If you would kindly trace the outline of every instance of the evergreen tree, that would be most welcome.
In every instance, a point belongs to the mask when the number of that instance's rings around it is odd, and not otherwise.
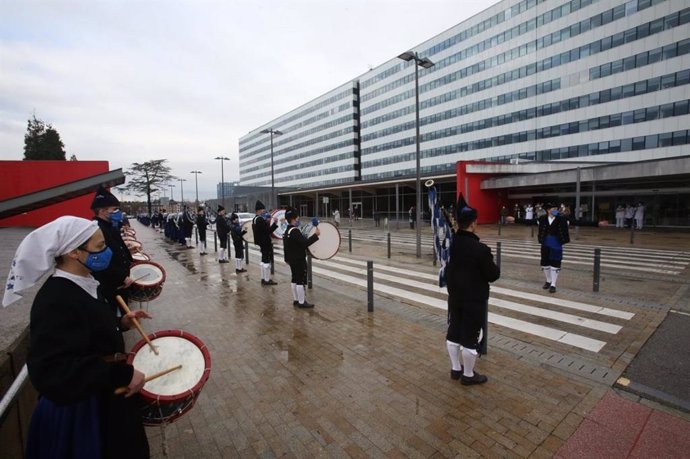
[[[27,131],[25,135],[24,160],[66,160],[66,155],[63,142],[61,141],[59,133],[49,124],[47,125],[42,120],[37,119],[34,114],[33,119],[28,120]]]

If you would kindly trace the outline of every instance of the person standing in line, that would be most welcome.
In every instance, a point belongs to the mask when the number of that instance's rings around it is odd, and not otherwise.
[[[198,247],[199,255],[203,256],[207,254],[206,249],[207,249],[206,244],[207,221],[204,209],[203,207],[198,207],[196,220],[196,224],[198,233],[199,240]]]
[[[254,243],[260,247],[261,255],[261,285],[277,285],[277,283],[270,278],[270,269],[273,258],[273,245],[271,239],[271,235],[278,226],[277,222],[272,225],[270,223],[270,214],[266,213],[264,204],[258,199],[255,205],[255,213],[256,215],[252,221],[252,227],[254,239]]]
[[[192,219],[192,217],[187,206],[184,206],[180,215],[181,221],[181,227],[183,235],[185,247],[187,249],[193,248],[192,243],[192,236],[194,225],[196,218]]]
[[[635,212],[635,208],[633,207],[628,203],[626,206],[624,215],[625,219],[625,226],[628,227],[632,227]]]
[[[144,459],[149,457],[149,448],[141,417],[140,402],[133,396],[144,387],[145,375],[126,362],[125,346],[122,333],[133,325],[133,319],[151,318],[145,310],[137,310],[119,317],[105,300],[98,281],[91,274],[105,271],[112,260],[113,251],[108,247],[97,222],[65,215],[37,229],[26,236],[18,248],[12,262],[3,300],[4,307],[23,297],[27,289],[37,284],[44,275],[51,273],[35,296],[30,313],[30,342],[27,360],[29,379],[40,395],[31,417],[25,454],[27,458],[129,458]],[[127,389],[124,395],[115,395],[114,391],[122,386]]]
[[[414,206],[412,206],[409,210],[408,212],[409,216],[409,221],[410,229],[414,229],[415,225],[416,215],[416,210]]]
[[[243,268],[244,250],[244,244],[243,235],[248,231],[243,229],[240,223],[239,216],[233,212],[230,217],[230,231],[233,242],[235,253],[235,263],[236,267],[235,270],[237,274],[242,273],[247,271]]]
[[[283,236],[285,261],[290,266],[291,274],[291,285],[293,297],[293,305],[302,308],[313,308],[314,304],[306,302],[307,269],[306,252],[308,246],[317,241],[320,231],[317,226],[313,235],[307,238],[302,234],[299,225],[298,214],[296,209],[288,209],[285,215],[288,225]]]
[[[616,208],[615,212],[616,222],[616,228],[624,228],[625,213],[625,209],[620,203]]]
[[[507,220],[508,211],[506,207],[505,206],[501,206],[499,213],[500,213],[500,223],[501,225],[505,225],[507,222],[506,218]]]
[[[340,213],[338,209],[335,209],[334,214],[333,212],[334,220],[336,228],[339,228],[341,218]]]
[[[555,293],[557,279],[561,269],[563,254],[563,246],[569,242],[568,222],[565,217],[561,216],[556,205],[547,203],[544,207],[549,213],[538,219],[538,241],[541,245],[541,268],[545,275],[546,281],[542,289],[548,289],[550,293]]]
[[[119,202],[113,194],[101,186],[97,190],[91,205],[95,215],[94,219],[98,224],[107,246],[112,252],[112,259],[105,269],[94,274],[94,276],[101,286],[101,290],[106,299],[112,306],[114,310],[119,311],[115,298],[116,295],[121,295],[126,303],[128,299],[128,289],[133,280],[129,277],[130,269],[133,259],[129,250],[123,240],[119,229],[119,225],[122,219],[122,213]]]
[[[634,218],[637,230],[641,230],[643,228],[645,207],[641,201],[635,209],[634,216]]]
[[[228,237],[230,229],[226,216],[226,211],[223,206],[219,205],[217,210],[216,227],[217,234],[220,242],[220,250],[218,258],[218,263],[229,263],[228,256]]]
[[[525,211],[526,219],[527,223],[531,223],[534,218],[534,209],[531,203],[527,205]]]
[[[457,206],[457,221],[458,229],[453,235],[451,244],[449,261],[445,269],[445,273],[448,292],[448,328],[446,338],[447,349],[451,362],[451,378],[455,380],[460,379],[462,385],[472,385],[486,383],[489,378],[474,371],[482,340],[488,339],[481,335],[485,325],[489,295],[489,283],[496,281],[500,276],[500,269],[494,262],[491,249],[480,241],[477,235],[477,211],[469,207],[461,196]]]

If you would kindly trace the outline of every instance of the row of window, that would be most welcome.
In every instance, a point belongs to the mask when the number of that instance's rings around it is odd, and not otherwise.
[[[345,91],[334,95],[333,96],[290,116],[291,117],[286,118],[275,124],[272,128],[276,129],[302,117],[306,116],[311,113],[329,105],[343,98],[347,97],[351,98],[355,91],[355,88],[350,88]],[[257,133],[255,134],[244,138],[240,140],[240,145],[259,138],[265,137],[265,134]]]
[[[679,42],[673,43],[621,59],[594,67],[589,69],[589,76],[590,80],[602,78],[636,68],[690,53],[690,38]]]
[[[511,155],[507,155],[481,159],[487,162],[508,162],[512,159],[517,158],[536,161],[544,161],[600,155],[610,153],[616,153],[685,145],[690,144],[690,129],[645,136],[614,140],[559,148],[542,150]],[[362,180],[373,180],[399,176],[414,176],[415,172],[414,168],[406,169],[392,169],[388,172],[369,174],[363,169]],[[454,160],[447,163],[420,167],[421,174],[429,175],[441,172],[455,173],[455,167]],[[455,154],[459,151],[454,146],[436,148],[431,155],[429,150],[422,153],[424,157]],[[367,165],[372,167],[380,165],[373,161]],[[413,153],[406,161],[411,161],[415,158]],[[443,150],[437,154],[436,150]]]
[[[353,171],[353,175],[342,181],[347,182],[352,182],[354,179],[354,171],[355,169],[353,165],[347,165],[298,174],[278,178],[282,187],[287,182],[297,181],[301,179],[308,179],[309,181],[304,185],[313,186],[321,185],[325,182],[316,181],[316,177],[326,176],[334,174]],[[270,175],[267,180],[251,183],[252,186],[271,185]],[[243,177],[242,180],[243,183],[252,179]],[[260,175],[257,177],[265,177],[265,175]],[[296,170],[293,167],[292,170]]]
[[[672,103],[660,105],[593,118],[550,126],[466,142],[457,144],[459,151],[471,151],[519,143],[596,130],[684,115],[688,114],[689,100],[683,100]],[[369,154],[401,148],[415,143],[415,136],[363,149],[362,158]],[[427,142],[433,140],[450,137],[460,134],[460,127],[450,127],[445,129],[427,133],[421,136],[420,142]],[[399,154],[385,159],[391,164],[399,161]],[[363,166],[368,163],[363,162]]]
[[[424,56],[429,56],[451,47],[475,35],[492,28],[510,18],[518,15],[547,0],[522,0],[521,2],[506,10],[502,11],[491,17],[445,40],[420,54]],[[377,82],[382,80],[399,71],[401,66],[398,66],[388,69],[362,82],[362,88],[365,88]],[[592,3],[592,0],[574,0],[569,3]]]
[[[690,83],[690,70],[681,71],[604,90],[547,104],[489,118],[483,119],[460,125],[457,129],[462,134],[545,116],[644,94],[673,87],[685,85]],[[414,120],[362,136],[362,143],[367,141],[415,128]],[[458,109],[453,109],[421,118],[420,125],[428,125],[461,116]]]
[[[287,133],[279,138],[274,137],[273,144],[274,152],[277,151],[278,147],[294,141],[301,138],[307,137],[314,134],[346,123],[351,127],[357,120],[357,115],[352,113],[347,115],[312,128],[306,131],[295,133]],[[243,156],[243,164],[252,164],[264,160],[266,151],[270,156],[270,143],[252,151],[246,151]],[[254,159],[248,159],[254,157]]]
[[[622,4],[616,7],[581,21],[545,36],[491,57],[460,70],[462,77],[469,76],[514,60],[536,51],[602,26],[637,12],[637,9],[631,10],[626,9],[627,4]],[[428,72],[434,72],[479,53],[479,49],[472,47],[437,62]],[[369,100],[407,83],[412,79],[412,75],[408,75],[384,86],[363,96],[362,101]],[[652,0],[657,4],[667,0]],[[484,47],[477,45],[484,52]]]
[[[318,159],[299,163],[299,168],[314,166],[321,164],[331,163],[348,159],[353,159],[353,164],[354,162],[355,153],[352,149],[346,152],[336,155],[331,155]],[[243,180],[251,178],[265,175],[265,171],[267,166],[264,164],[248,168],[242,168]],[[281,164],[292,163],[297,159],[293,157],[279,159],[273,161],[275,173],[287,171],[295,167],[294,165],[286,166],[282,168],[278,168]],[[258,170],[259,172],[252,175],[247,175]],[[315,154],[310,152],[309,157]]]
[[[514,102],[538,95],[561,89],[560,77],[552,80],[547,81],[489,98],[484,99],[456,108],[459,117],[471,113]],[[411,114],[415,112],[415,106],[411,105],[368,120],[361,123],[362,129],[395,119],[399,117]],[[440,95],[420,102],[420,110],[422,110],[457,99],[461,96],[459,91],[451,91]]]
[[[479,81],[467,86],[460,88],[461,96],[464,96],[489,89],[528,76],[593,55],[628,42],[644,38],[652,34],[690,22],[690,7],[681,11],[671,14],[662,19],[662,28],[653,32],[649,28],[649,23],[632,28],[624,32],[598,40],[571,50],[504,73],[491,78]],[[453,82],[464,77],[461,73],[468,69],[463,69],[419,86],[420,93],[429,91]],[[388,100],[414,97],[414,88],[403,93],[363,109],[362,114],[368,114],[389,105]],[[624,43],[619,40],[613,41],[614,36],[624,36]]]

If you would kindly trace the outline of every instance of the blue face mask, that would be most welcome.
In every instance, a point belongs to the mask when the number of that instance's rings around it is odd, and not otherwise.
[[[99,272],[107,269],[110,263],[112,256],[112,251],[108,246],[105,249],[99,252],[88,252],[89,254],[84,264],[87,268],[93,272]]]
[[[117,211],[110,213],[110,221],[114,224],[119,224],[123,219],[123,215],[122,211],[118,209]]]
[[[554,217],[559,215],[559,211],[555,210],[551,212],[551,215],[554,216]]]

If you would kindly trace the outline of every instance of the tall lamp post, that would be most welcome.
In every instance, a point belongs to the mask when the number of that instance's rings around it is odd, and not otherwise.
[[[173,184],[168,184],[168,185],[170,189],[170,202],[173,202],[174,200],[173,188],[176,186]]]
[[[274,182],[274,176],[273,143],[273,135],[278,136],[284,134],[280,131],[275,129],[264,129],[260,133],[270,134],[270,146],[271,168],[271,197],[272,203],[268,204],[273,208],[277,208],[277,200],[275,195]]]
[[[225,160],[230,161],[230,159],[226,157],[223,156],[219,156],[214,158],[216,160],[220,160],[221,162],[221,186],[222,206],[225,207],[225,196],[224,177],[224,173],[223,164]]]
[[[187,180],[186,179],[180,178],[177,180],[180,182],[181,188],[181,202],[184,207],[184,197],[183,186],[183,182]]]
[[[415,60],[415,109],[416,119],[415,123],[416,129],[416,216],[416,257],[421,258],[421,188],[420,165],[420,147],[419,96],[419,75],[418,66],[427,69],[431,68],[434,64],[431,60],[425,57],[421,59],[417,52],[407,51],[397,57],[405,61]]]
[[[192,171],[189,173],[195,174],[195,189],[196,193],[195,198],[196,196],[195,203],[196,207],[198,208],[199,204],[198,193],[198,174],[200,174],[203,172],[196,170]]]

